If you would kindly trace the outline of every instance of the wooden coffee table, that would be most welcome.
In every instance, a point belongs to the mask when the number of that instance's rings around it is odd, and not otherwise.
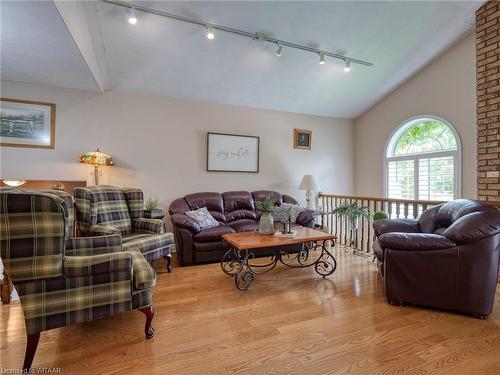
[[[221,259],[221,267],[223,272],[234,277],[236,287],[240,290],[246,291],[252,283],[255,275],[261,275],[273,269],[279,261],[286,266],[293,268],[302,268],[314,266],[316,272],[323,277],[329,276],[335,272],[337,265],[336,260],[326,247],[327,242],[331,241],[333,246],[336,236],[310,228],[299,228],[295,238],[270,235],[263,235],[256,232],[248,232],[225,234],[221,236],[231,247]],[[252,264],[251,262],[264,248],[271,253],[269,262],[264,264]],[[301,245],[300,251],[290,253],[285,247],[289,245]]]

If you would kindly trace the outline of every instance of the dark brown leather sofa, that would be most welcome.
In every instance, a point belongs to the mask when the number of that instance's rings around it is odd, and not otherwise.
[[[494,301],[498,275],[500,244],[500,214],[498,210],[475,200],[459,199],[425,210],[418,220],[406,219],[380,220],[373,223],[377,239],[374,244],[374,249],[384,280],[386,296],[389,303],[399,305],[405,303],[471,314],[478,318],[485,318],[491,313]]]
[[[214,262],[219,262],[228,248],[221,238],[222,234],[229,233],[252,231],[258,230],[260,214],[255,207],[255,201],[264,201],[271,194],[279,207],[282,203],[299,204],[294,198],[277,192],[261,190],[252,192],[242,191],[232,191],[223,193],[211,192],[203,192],[191,194],[175,200],[170,204],[169,211],[174,229],[177,255],[180,264],[185,265]],[[198,208],[206,207],[214,218],[219,222],[219,226],[202,230],[196,221],[184,213]],[[305,210],[298,217],[296,226],[314,227],[315,211]],[[265,248],[258,253],[266,254]]]

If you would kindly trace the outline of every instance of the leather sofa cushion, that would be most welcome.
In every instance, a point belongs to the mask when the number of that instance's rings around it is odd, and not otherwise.
[[[384,260],[384,249],[382,249],[377,239],[373,242],[373,246],[374,254],[379,261],[383,262]]]
[[[283,200],[283,203],[286,203],[291,204],[298,205],[299,203],[296,199],[288,195],[283,194],[282,196]]]
[[[191,210],[195,210],[206,206],[208,210],[223,213],[223,203],[222,194],[215,192],[200,192],[198,193],[190,194],[185,196],[184,199],[189,206]]]
[[[446,203],[441,206],[437,213],[435,218],[437,227],[444,227],[446,228],[462,217],[471,213],[476,212],[480,212],[496,210],[488,206],[481,202],[473,200],[465,199],[457,199]]]
[[[396,232],[407,233],[413,233],[418,232],[418,224],[417,220],[413,219],[381,219],[373,222],[373,227],[376,235],[380,236],[386,233]]]
[[[234,229],[228,226],[220,225],[221,226],[211,228],[203,229],[193,237],[196,242],[201,242],[220,241],[222,240],[221,236],[224,234],[235,233]]]
[[[169,213],[170,215],[179,214],[183,214],[186,212],[191,210],[184,198],[178,198],[171,202],[170,206],[169,207]]]
[[[479,241],[485,238],[498,234],[500,231],[500,214],[497,212],[486,211],[484,212],[474,212],[462,217],[453,223],[444,233],[445,236],[459,244],[464,244],[476,241]]]
[[[229,249],[229,245],[224,241],[218,240],[220,241],[202,242],[193,242],[193,248],[195,252],[209,253],[213,253],[218,254],[220,251],[222,255],[218,255],[213,257],[213,261],[220,261],[224,252]]]
[[[453,248],[457,245],[452,241],[443,236],[434,234],[412,233],[406,233],[394,232],[392,233],[388,233],[381,235],[378,239],[379,243],[382,248],[387,248],[401,250],[420,250],[424,251]]]
[[[229,192],[222,193],[223,201],[226,214],[233,211],[242,210],[255,211],[254,201],[252,196],[250,192],[244,191],[231,191]]]
[[[228,224],[235,232],[249,232],[258,231],[259,229],[259,223],[255,221],[245,220],[240,220],[242,221],[238,221]]]
[[[196,193],[187,195],[183,198],[189,206],[190,210],[194,211],[200,208],[206,207],[212,216],[218,221],[225,223],[227,218],[224,215],[224,208],[222,204],[222,194],[219,193],[203,192],[201,193]]]
[[[254,221],[257,220],[257,215],[255,211],[252,211],[243,209],[239,209],[231,212],[226,212],[226,219],[227,223],[230,223],[239,220],[250,220]]]
[[[422,213],[418,220],[418,227],[421,233],[432,233],[436,230],[437,226],[435,218],[439,210],[442,206],[442,204],[430,208],[422,212]]]
[[[252,196],[255,202],[256,201],[265,201],[270,194],[272,198],[275,202],[275,204],[279,206],[283,203],[283,198],[282,194],[274,191],[262,190],[258,190],[260,191],[256,191],[252,192]]]

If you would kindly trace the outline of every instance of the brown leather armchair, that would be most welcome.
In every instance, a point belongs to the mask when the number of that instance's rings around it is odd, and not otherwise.
[[[500,248],[500,211],[475,200],[459,199],[425,210],[418,220],[408,219],[378,220],[373,225],[377,239],[374,244],[374,249],[384,280],[386,296],[389,303],[399,305],[405,303],[471,314],[478,318],[486,318],[492,311],[497,283]]]

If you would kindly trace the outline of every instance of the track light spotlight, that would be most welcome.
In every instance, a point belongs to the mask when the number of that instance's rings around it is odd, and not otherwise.
[[[345,72],[347,73],[351,71],[350,62],[347,58],[345,61],[344,73]]]
[[[276,56],[280,57],[282,54],[283,48],[281,44],[278,44],[278,47],[275,53],[276,55]]]
[[[137,18],[135,14],[134,8],[130,7],[127,11],[127,19],[128,21],[131,25],[135,25],[137,22]]]
[[[212,27],[208,27],[207,25],[206,30],[206,35],[207,39],[212,40],[215,38],[214,29]]]
[[[323,53],[320,53],[319,56],[319,64],[323,65],[324,64],[326,63],[325,57]]]

